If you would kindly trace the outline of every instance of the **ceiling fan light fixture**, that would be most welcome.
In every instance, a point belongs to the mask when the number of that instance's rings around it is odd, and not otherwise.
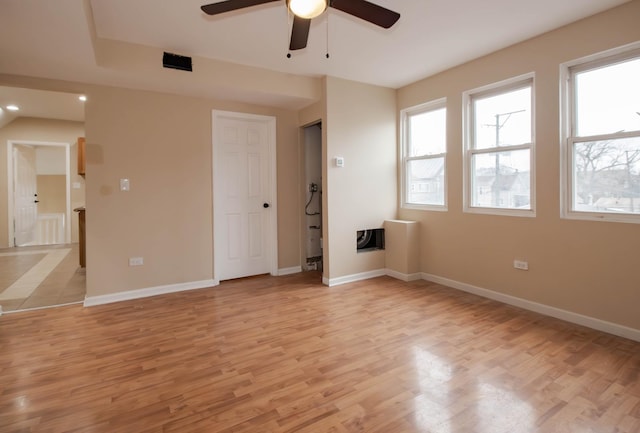
[[[307,19],[311,19],[316,17],[322,14],[326,10],[327,6],[327,0],[288,0],[288,6],[292,13],[301,18]]]

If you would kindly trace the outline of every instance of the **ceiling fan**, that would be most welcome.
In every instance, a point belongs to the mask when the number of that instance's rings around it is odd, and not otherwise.
[[[310,28],[311,19],[321,15],[329,6],[366,21],[384,28],[391,28],[398,20],[401,14],[364,0],[285,0],[288,8],[294,16],[289,50],[298,50],[306,47]],[[209,15],[216,15],[236,10],[282,0],[227,0],[201,6],[202,11]]]

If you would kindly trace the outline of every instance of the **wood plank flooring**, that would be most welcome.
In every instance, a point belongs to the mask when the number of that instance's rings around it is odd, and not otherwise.
[[[330,288],[321,285],[319,274],[311,272],[285,277],[261,277],[225,282],[219,287],[88,308],[76,305],[0,316],[0,432],[100,432],[121,433],[181,432],[297,432],[308,433],[385,432],[491,433],[546,432],[640,432],[640,344],[426,282],[405,283],[386,277]]]

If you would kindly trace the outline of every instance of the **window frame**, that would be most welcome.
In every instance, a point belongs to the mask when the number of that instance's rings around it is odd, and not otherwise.
[[[601,52],[560,64],[561,117],[560,140],[560,178],[561,218],[566,219],[640,224],[640,214],[599,212],[573,210],[575,174],[574,163],[574,148],[576,144],[594,141],[601,141],[614,139],[640,137],[640,130],[628,132],[603,134],[587,136],[578,136],[573,134],[577,129],[577,111],[575,107],[576,96],[574,74],[610,66],[632,59],[640,58],[640,42],[636,42]]]
[[[462,96],[463,100],[463,212],[468,213],[523,217],[536,217],[536,165],[535,102],[535,73],[532,72],[463,92]],[[524,209],[472,206],[474,192],[473,183],[473,159],[475,155],[488,154],[499,152],[519,151],[517,150],[529,150],[530,166],[530,209]],[[473,104],[474,100],[491,96],[495,96],[528,87],[531,89],[531,117],[530,121],[531,127],[531,142],[523,144],[485,148],[475,148],[475,116]]]
[[[448,211],[448,183],[447,154],[446,147],[448,147],[447,121],[447,99],[444,97],[401,110],[400,114],[401,120],[401,155],[400,159],[401,163],[401,180],[400,207],[403,209],[409,209],[439,211]],[[439,159],[443,158],[443,199],[443,204],[428,204],[408,203],[409,183],[408,177],[409,173],[408,165],[412,161],[434,159]],[[411,157],[409,150],[409,119],[413,116],[442,109],[445,109],[445,152],[437,154],[425,155]]]

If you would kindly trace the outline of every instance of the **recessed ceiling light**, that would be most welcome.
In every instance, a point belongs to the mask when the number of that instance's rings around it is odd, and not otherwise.
[[[80,95],[78,98],[80,101],[85,102],[87,99],[88,98],[84,95]]]
[[[19,107],[15,105],[8,105],[6,106],[7,110],[12,111],[18,111],[19,109]]]

